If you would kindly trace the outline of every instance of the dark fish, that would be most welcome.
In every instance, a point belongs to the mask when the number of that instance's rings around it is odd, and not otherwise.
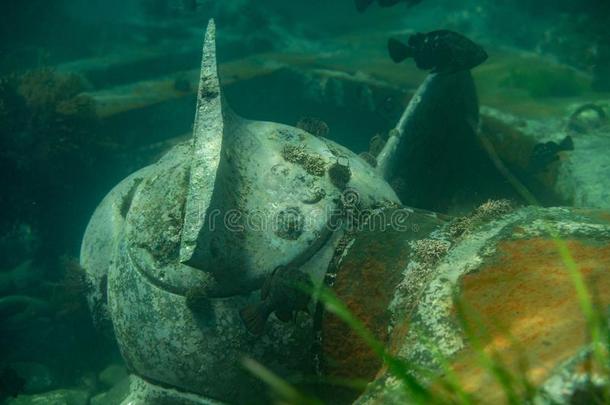
[[[574,150],[574,144],[571,136],[566,136],[560,143],[552,142],[540,143],[534,146],[530,160],[529,166],[531,171],[537,172],[542,170],[551,163],[559,159],[558,153],[562,151],[567,151]]]
[[[469,70],[481,64],[487,59],[488,55],[484,49],[463,35],[449,30],[439,30],[426,33],[417,33],[410,36],[406,45],[395,38],[389,39],[388,44],[389,53],[394,62],[399,63],[408,58],[413,58],[418,68],[424,70],[430,70],[434,73],[455,72]]]
[[[390,7],[395,5],[401,2],[405,2],[410,6],[415,5],[421,2],[423,0],[377,0],[378,5],[381,7]],[[371,4],[375,2],[375,0],[355,0],[356,9],[360,12],[364,12]]]
[[[23,378],[19,376],[15,370],[11,368],[5,368],[0,371],[0,402],[10,397],[17,397],[24,390],[26,382]]]
[[[260,335],[263,333],[265,324],[271,313],[275,313],[278,319],[284,322],[292,320],[298,311],[306,311],[310,298],[308,291],[312,288],[312,283],[308,275],[296,268],[287,266],[278,266],[266,280],[261,290],[261,302],[247,306],[240,311],[240,315],[245,325],[249,332],[255,335]]]

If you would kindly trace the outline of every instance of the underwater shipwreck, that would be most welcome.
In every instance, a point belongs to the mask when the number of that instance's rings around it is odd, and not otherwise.
[[[377,48],[362,44],[363,63],[339,53],[264,52],[223,62],[223,46],[232,43],[222,15],[199,28],[182,50],[172,42],[159,54],[142,54],[127,61],[90,59],[0,79],[0,130],[30,143],[3,138],[2,166],[10,176],[41,185],[34,191],[12,184],[2,207],[24,206],[19,199],[62,201],[47,221],[35,220],[40,230],[2,220],[11,231],[0,239],[0,249],[20,257],[55,257],[61,276],[37,269],[37,259],[13,260],[0,274],[3,358],[0,362],[0,403],[93,405],[198,404],[454,404],[494,403],[583,404],[610,403],[610,119],[603,73],[596,72],[597,94],[579,90],[584,76],[554,61],[485,46],[450,29],[395,35],[387,43],[390,56],[381,64]],[[66,226],[65,236],[79,242],[78,256],[59,255],[57,229],[73,212],[87,227]],[[354,12],[363,14],[419,5],[419,1],[356,1]],[[157,77],[142,74],[156,57],[169,67]],[[202,2],[176,2],[182,14],[203,7]],[[12,212],[21,218],[37,218],[36,207]],[[193,60],[194,44],[202,66],[182,69]],[[98,175],[94,193],[78,196]],[[416,67],[409,76],[400,73],[407,63]],[[86,79],[61,75],[78,69]],[[98,83],[114,81],[117,86],[105,88]],[[346,34],[341,45],[356,41]],[[349,137],[369,133],[369,139]]]

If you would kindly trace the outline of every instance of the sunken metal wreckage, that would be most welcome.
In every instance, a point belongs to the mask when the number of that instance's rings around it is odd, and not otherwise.
[[[352,205],[366,210],[402,204],[387,180],[415,153],[410,147],[427,128],[426,114],[449,82],[458,84],[461,97],[470,98],[466,121],[475,125],[479,115],[474,86],[469,71],[445,75],[431,74],[418,90],[377,158],[376,168],[348,149],[332,141],[283,124],[245,120],[234,113],[224,100],[217,69],[214,21],[209,22],[206,34],[192,141],[175,146],[155,164],[139,170],[120,182],[103,200],[91,218],[82,244],[81,263],[93,288],[87,299],[97,323],[109,322],[132,377],[131,393],[124,404],[153,403],[165,400],[182,403],[244,402],[265,394],[263,385],[243,370],[240,362],[247,355],[282,375],[305,373],[310,369],[311,345],[316,336],[312,316],[296,316],[294,322],[284,323],[272,316],[267,320],[263,337],[250,334],[240,318],[240,309],[259,301],[262,282],[279,266],[289,265],[308,275],[314,285],[321,285],[346,230],[339,217]],[[310,301],[311,312],[316,302]]]

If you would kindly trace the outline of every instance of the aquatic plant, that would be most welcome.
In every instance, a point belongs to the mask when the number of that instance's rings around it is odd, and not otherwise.
[[[326,137],[330,131],[328,125],[323,121],[317,118],[309,117],[303,117],[297,122],[296,127],[301,129],[313,135],[320,137]]]
[[[262,365],[251,358],[245,358],[243,361],[244,368],[270,386],[277,397],[284,403],[298,405],[319,405],[324,403],[320,400],[304,394],[295,388],[290,384]]]
[[[445,255],[447,254],[451,245],[449,242],[443,240],[427,239],[422,239],[414,242],[412,247],[413,251],[417,258],[427,265],[433,265]]]
[[[94,99],[82,93],[85,89],[83,81],[77,76],[61,74],[49,68],[41,68],[18,74],[14,74],[0,78],[0,177],[4,180],[3,196],[0,200],[0,209],[13,215],[3,217],[0,229],[8,229],[26,222],[39,232],[45,245],[41,249],[60,250],[59,245],[65,242],[67,235],[59,230],[66,230],[65,221],[66,216],[74,217],[74,211],[67,208],[64,201],[78,201],[82,196],[82,191],[96,173],[94,167],[110,146],[108,139],[100,135]],[[58,247],[49,247],[50,243]]]
[[[498,218],[510,212],[514,209],[513,204],[508,200],[503,199],[501,200],[489,200],[478,207],[469,215],[457,218],[453,220],[449,227],[450,236],[457,237],[470,233],[468,232],[481,224]]]
[[[303,167],[309,174],[320,177],[324,175],[326,168],[325,160],[319,155],[307,152],[302,145],[294,146],[296,145],[286,145],[282,151],[282,156],[286,161],[297,164]]]
[[[84,269],[80,265],[78,258],[65,255],[60,258],[60,268],[64,272],[59,282],[54,285],[54,291],[51,297],[52,306],[56,308],[56,315],[61,318],[67,318],[81,316],[88,316],[88,307],[86,299],[87,293],[93,288],[86,278]]]
[[[415,330],[414,336],[432,356],[437,368],[424,369],[400,357],[390,354],[390,350],[396,350],[396,346],[386,347],[375,339],[373,335],[356,316],[325,287],[321,287],[322,291],[316,293],[326,310],[342,320],[365,341],[384,363],[384,369],[389,370],[389,377],[376,385],[369,386],[370,392],[391,388],[391,399],[405,403],[457,403],[464,404],[477,403],[456,374],[453,362],[448,359],[425,331],[417,329],[417,324],[409,323],[409,329]],[[452,295],[455,320],[467,343],[474,362],[471,366],[479,368],[492,379],[507,403],[513,404],[528,403],[545,395],[545,386],[536,386],[529,377],[537,365],[530,365],[518,341],[503,329],[493,334],[491,330],[500,328],[493,319],[484,321],[481,314],[457,288]],[[559,264],[567,272],[576,291],[577,300],[586,321],[589,345],[585,345],[588,355],[584,357],[583,372],[587,378],[574,393],[572,400],[587,398],[598,403],[609,403],[607,382],[610,375],[610,365],[608,361],[609,337],[607,310],[597,304],[586,283],[584,277],[567,244],[557,233],[554,226],[543,218],[540,225],[551,238],[550,247],[556,254]],[[470,217],[476,224],[479,219],[498,219],[513,209],[508,201],[488,201],[473,212]],[[418,257],[416,250],[423,251],[423,256],[435,260],[446,252],[448,242],[430,250],[431,242],[425,240],[415,244],[414,253]],[[511,352],[517,359],[507,359],[496,346],[487,344],[500,338],[511,346]]]
[[[564,268],[571,280],[575,291],[580,309],[584,317],[587,327],[587,336],[590,341],[591,353],[588,371],[599,370],[605,383],[603,397],[605,402],[610,401],[610,387],[607,383],[610,379],[610,322],[606,308],[599,308],[585,281],[582,270],[575,260],[566,241],[562,239],[557,230],[546,221],[542,221],[542,226],[553,241],[554,247],[560,258]],[[493,147],[485,145],[497,168],[525,201],[532,206],[541,206],[539,202],[526,186],[518,180],[497,156]]]
[[[514,208],[512,203],[509,200],[504,199],[500,200],[489,200],[480,206],[474,211],[473,216],[479,219],[484,220],[489,220],[496,219],[502,216],[511,212]]]
[[[316,293],[326,310],[338,317],[360,336],[381,360],[394,379],[385,381],[386,387],[398,384],[402,391],[394,391],[393,400],[417,404],[444,403],[470,404],[477,403],[460,380],[450,361],[422,330],[416,330],[417,339],[429,350],[440,369],[435,370],[424,369],[390,353],[390,348],[384,346],[344,304],[326,287],[322,287]],[[540,389],[531,382],[528,374],[531,369],[525,358],[518,359],[516,369],[508,366],[503,358],[494,350],[487,350],[483,342],[489,341],[490,337],[487,327],[475,309],[455,291],[453,300],[456,320],[475,357],[476,364],[498,384],[504,396],[506,403],[513,404],[529,403],[540,394]],[[320,403],[319,399],[304,394],[259,364],[247,359],[244,365],[247,370],[268,384],[275,394],[288,403],[311,404]],[[607,403],[608,395],[607,386],[598,384],[590,380],[574,392],[573,401],[579,398],[587,398],[595,401],[586,403]],[[607,363],[596,363],[596,366],[588,366],[589,372],[594,368],[602,373],[600,377],[606,384],[610,375]],[[604,341],[599,341],[606,352],[608,348],[608,323],[603,321]],[[509,334],[503,337],[514,347],[518,349],[519,345]],[[373,390],[382,389],[368,386]]]
[[[12,249],[20,260],[31,260],[33,282],[3,299],[2,305],[10,314],[4,323],[3,338],[12,344],[3,344],[2,358],[27,358],[30,344],[42,354],[39,361],[53,363],[53,357],[60,357],[80,349],[78,341],[89,345],[95,340],[84,292],[89,289],[77,260],[64,255],[73,254],[91,207],[89,200],[105,189],[108,178],[99,176],[99,172],[106,172],[107,152],[115,146],[101,133],[94,100],[84,93],[85,83],[75,75],[61,74],[49,68],[42,68],[0,78],[0,181],[3,187],[0,196],[0,210],[6,213],[0,220],[0,231],[10,239],[2,242],[4,256],[0,259],[1,268],[12,266],[7,249],[14,244],[31,245],[27,248]],[[96,361],[97,352],[77,360],[90,368]],[[82,372],[76,365],[70,374]]]

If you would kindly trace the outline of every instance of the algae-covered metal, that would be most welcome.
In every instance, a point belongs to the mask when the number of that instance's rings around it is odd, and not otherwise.
[[[360,208],[398,204],[399,200],[391,188],[366,161],[342,146],[294,127],[274,123],[245,120],[231,111],[223,97],[216,66],[215,27],[211,21],[206,32],[193,139],[176,146],[155,164],[138,171],[118,185],[101,203],[91,220],[83,241],[81,262],[93,287],[89,300],[97,319],[110,319],[123,356],[133,373],[139,377],[132,399],[140,398],[147,386],[171,387],[204,398],[242,403],[263,396],[262,384],[246,374],[241,367],[242,357],[249,356],[262,362],[285,377],[308,371],[313,333],[311,317],[303,315],[293,324],[283,324],[272,316],[262,339],[249,335],[239,316],[239,310],[258,299],[258,291],[265,277],[280,265],[297,266],[316,283],[321,283],[342,231],[339,220],[347,204],[356,202]],[[348,168],[350,177],[334,178],[329,170],[336,165]],[[203,304],[187,306],[187,297],[203,297]],[[187,399],[175,390],[176,398]]]

